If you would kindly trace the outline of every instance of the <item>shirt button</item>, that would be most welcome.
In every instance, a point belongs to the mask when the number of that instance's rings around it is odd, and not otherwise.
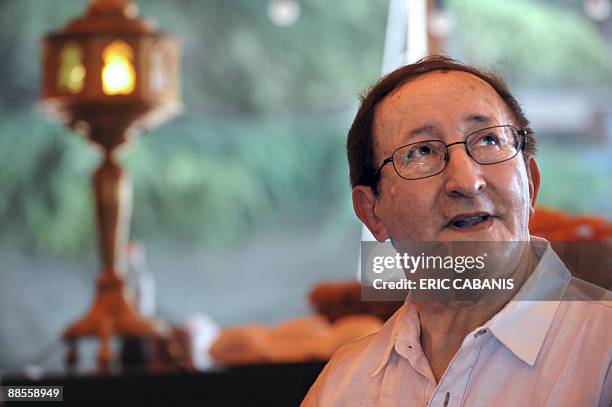
[[[486,333],[486,329],[482,329],[478,331],[477,331],[474,336],[475,338],[481,335]]]

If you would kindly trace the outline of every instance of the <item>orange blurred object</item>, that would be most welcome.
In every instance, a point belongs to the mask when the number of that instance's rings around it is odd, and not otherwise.
[[[612,223],[605,218],[591,215],[578,215],[572,216],[563,211],[539,206],[530,221],[529,228],[531,234],[537,236],[544,238],[550,241],[582,241],[603,240],[612,239]]]

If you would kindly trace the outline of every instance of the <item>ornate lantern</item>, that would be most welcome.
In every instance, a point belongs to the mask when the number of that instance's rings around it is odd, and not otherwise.
[[[96,296],[90,311],[65,331],[64,338],[70,344],[66,363],[72,368],[77,362],[76,339],[90,335],[99,338],[98,365],[103,371],[109,368],[112,357],[110,340],[113,335],[144,337],[164,335],[165,327],[158,321],[143,318],[125,295],[125,260],[131,211],[131,186],[128,174],[121,167],[116,158],[116,150],[140,129],[153,127],[177,114],[180,109],[179,60],[179,47],[177,41],[168,35],[155,31],[151,23],[137,17],[137,10],[130,0],[92,0],[83,17],[69,22],[62,31],[49,34],[44,38],[42,91],[43,109],[49,116],[85,133],[90,140],[102,148],[103,160],[93,174],[92,182],[95,194],[96,212],[102,268],[97,283]]]

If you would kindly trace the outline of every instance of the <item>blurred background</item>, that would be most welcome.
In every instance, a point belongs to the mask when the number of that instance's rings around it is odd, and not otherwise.
[[[222,326],[251,322],[274,323],[310,312],[306,296],[314,284],[322,280],[355,279],[361,227],[352,211],[344,144],[360,92],[380,76],[389,8],[387,0],[295,0],[290,11],[277,7],[278,0],[137,0],[140,15],[154,19],[160,28],[181,37],[183,48],[181,75],[184,110],[178,118],[149,133],[140,134],[119,156],[134,180],[134,211],[131,227],[135,263],[155,281],[155,308],[159,318],[178,324],[197,314],[206,314]],[[44,117],[40,110],[41,40],[45,33],[58,29],[85,10],[86,0],[1,0],[0,9],[0,187],[0,370],[14,371],[35,360],[90,304],[95,276],[99,273],[90,174],[100,160],[99,152],[83,138]],[[539,204],[567,211],[612,217],[612,25],[609,0],[450,0],[440,3],[442,12],[434,26],[444,37],[446,53],[465,62],[494,69],[505,76],[531,120],[540,145],[538,158],[543,176]],[[55,370],[62,366],[61,352],[45,356],[43,366]]]

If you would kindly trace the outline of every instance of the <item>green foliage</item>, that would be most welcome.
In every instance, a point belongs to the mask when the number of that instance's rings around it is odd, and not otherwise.
[[[267,17],[267,0],[180,1],[150,0],[140,3],[142,15],[155,16],[159,26],[167,28],[182,38],[184,49],[183,77],[186,103],[192,109],[236,115],[276,112],[313,111],[325,111],[330,108],[344,107],[354,99],[355,91],[378,76],[381,62],[387,9],[386,0],[335,0],[332,4],[325,0],[302,1],[302,15],[295,25],[289,28],[275,27]]]
[[[570,148],[551,144],[541,145],[538,161],[543,178],[541,188],[538,197],[538,202],[543,203],[551,207],[564,209],[574,213],[590,213],[612,216],[612,208],[610,204],[610,191],[612,191],[612,166],[609,160],[609,154],[604,154],[596,147],[583,146]]]
[[[75,252],[79,246],[79,242],[88,241],[93,232],[92,223],[91,196],[89,192],[89,174],[95,155],[73,136],[69,136],[61,129],[27,113],[21,113],[5,117],[0,123],[0,217],[2,224],[0,231],[0,239],[3,244],[39,248],[60,252]]]
[[[182,77],[186,114],[148,137],[142,137],[137,146],[124,154],[126,167],[132,171],[135,186],[133,235],[150,237],[168,234],[219,245],[249,237],[256,228],[277,227],[284,223],[323,222],[323,218],[348,210],[346,165],[343,150],[347,111],[354,103],[356,90],[377,77],[383,47],[386,1],[380,0],[361,2],[340,0],[334,4],[335,13],[330,13],[329,3],[321,0],[304,2],[302,17],[293,28],[280,28],[271,24],[266,13],[267,1],[238,0],[182,1],[149,0],[139,2],[141,15],[155,18],[157,25],[179,36],[183,43]],[[28,113],[38,97],[39,58],[41,37],[47,32],[58,29],[85,9],[85,1],[55,1],[22,0],[0,3],[6,35],[1,46],[12,58],[1,69],[0,85],[3,111],[0,129],[0,194],[1,240],[3,246],[32,247],[75,255],[94,244],[89,177],[98,160],[97,154],[77,137]],[[371,18],[370,24],[362,24],[365,18]]]
[[[453,42],[465,59],[480,65],[492,64],[517,86],[527,87],[566,86],[608,84],[612,75],[612,51],[601,35],[597,33],[596,26],[584,16],[575,11],[560,7],[552,2],[517,0],[494,1],[488,0],[455,0],[449,2],[449,6],[456,16],[458,28],[455,32],[458,37]]]
[[[319,116],[312,118],[241,119],[221,120],[185,117],[151,135],[144,134],[120,157],[134,180],[134,207],[133,232],[134,237],[170,236],[193,240],[219,247],[251,237],[256,229],[334,221],[328,217],[349,211],[348,178],[343,151],[344,136],[337,118]],[[90,174],[100,159],[96,151],[81,138],[46,122],[40,117],[14,116],[0,124],[0,150],[2,157],[0,216],[4,221],[0,236],[3,245],[38,248],[74,255],[91,250],[94,236]],[[20,132],[22,127],[30,130],[27,135]]]
[[[182,78],[186,114],[149,135],[143,135],[121,157],[134,179],[134,214],[131,235],[142,240],[157,236],[178,237],[227,248],[263,229],[307,224],[342,225],[352,222],[344,141],[358,92],[379,76],[387,12],[387,0],[302,0],[302,16],[294,26],[282,29],[271,24],[266,14],[267,0],[137,0],[142,15],[155,18],[158,26],[177,35],[183,41]],[[0,65],[0,247],[33,248],[71,255],[90,253],[95,240],[89,177],[99,160],[97,152],[83,139],[31,112],[39,99],[40,41],[44,33],[61,28],[68,20],[82,14],[86,0],[13,0],[0,2],[0,48],[4,63]],[[449,4],[456,13],[459,27],[453,39],[464,59],[478,63],[507,62],[506,71],[520,85],[595,84],[609,81],[612,63],[608,47],[581,16],[548,5],[518,0],[455,0]],[[571,209],[591,208],[586,190],[580,197],[561,196],[548,186],[542,196]],[[594,180],[588,188],[606,188],[605,181]],[[568,175],[567,179],[581,186],[581,180]]]
[[[135,213],[135,234],[147,236],[162,232],[201,240],[209,244],[224,244],[250,237],[255,228],[275,227],[284,223],[296,225],[312,222],[322,222],[328,208],[347,206],[343,204],[349,202],[347,183],[348,176],[343,151],[344,140],[337,119],[318,116],[315,122],[306,118],[240,119],[217,121],[212,119],[186,118],[164,128],[158,136],[142,138],[139,146],[126,154],[125,161],[134,174],[137,209]]]

